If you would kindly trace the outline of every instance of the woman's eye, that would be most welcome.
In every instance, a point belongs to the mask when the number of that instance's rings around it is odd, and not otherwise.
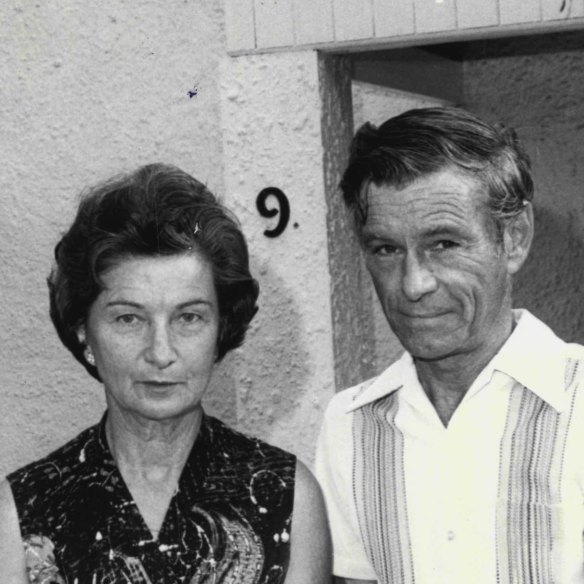
[[[116,320],[118,322],[125,325],[132,325],[137,323],[138,319],[137,315],[133,314],[124,314],[117,317]]]
[[[200,320],[201,316],[199,314],[190,312],[188,313],[184,313],[180,315],[180,319],[183,323],[187,324],[191,324],[196,322]]]

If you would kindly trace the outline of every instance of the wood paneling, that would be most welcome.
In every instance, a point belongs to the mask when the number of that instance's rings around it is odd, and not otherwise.
[[[504,35],[530,31],[539,32],[584,28],[584,0],[225,0],[227,41],[228,51],[233,53],[262,52],[285,47],[296,48],[317,48],[325,50],[371,50],[393,46],[415,46],[418,34],[421,39],[420,44],[446,42],[498,36],[498,29]]]
[[[227,38],[227,47],[228,51],[248,50],[255,48],[255,33],[254,10],[253,0],[226,0],[225,5],[226,34]]]
[[[537,22],[541,20],[541,13],[540,0],[499,0],[500,14],[500,23],[504,25],[509,24],[526,23]],[[557,0],[542,0],[542,2],[554,2]]]
[[[420,33],[448,30],[456,28],[456,10],[454,0],[414,0],[415,22],[415,32]]]
[[[374,37],[372,0],[333,0],[334,10],[334,20],[335,40],[342,41]]]
[[[294,0],[295,39],[298,44],[308,44],[324,42],[329,42],[334,40],[333,22],[333,11],[332,0]]]
[[[294,29],[293,8],[291,0],[255,0],[256,43],[258,48],[276,47],[283,46],[295,46]]]
[[[549,20],[566,19],[584,16],[584,0],[542,0],[542,16],[543,20]]]
[[[456,7],[457,9],[457,22],[459,28],[472,28],[484,26],[496,26],[499,22],[499,14],[497,2],[481,0],[458,0]]]
[[[389,37],[410,34],[414,33],[414,5],[412,0],[374,0],[374,15],[375,37]]]

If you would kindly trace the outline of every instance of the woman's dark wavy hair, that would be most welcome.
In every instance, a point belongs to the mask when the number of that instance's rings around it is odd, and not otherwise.
[[[516,216],[533,197],[534,188],[530,170],[530,162],[513,129],[487,123],[463,109],[451,107],[414,109],[388,120],[379,127],[366,123],[357,132],[351,144],[349,162],[340,184],[345,202],[353,214],[357,229],[361,229],[367,218],[367,188],[370,183],[402,187],[423,176],[451,166],[474,176],[486,186],[489,198],[489,207],[499,234],[505,218]]]
[[[212,266],[220,317],[216,361],[221,360],[227,352],[242,344],[249,324],[257,311],[258,283],[250,273],[247,245],[237,220],[202,183],[176,167],[160,164],[151,164],[98,185],[83,193],[74,222],[55,247],[55,264],[48,278],[51,317],[62,342],[96,379],[100,379],[96,368],[86,362],[83,353],[86,346],[78,341],[77,331],[86,321],[89,309],[102,290],[101,276],[120,261],[132,257],[156,257],[188,253],[192,250],[202,254]]]

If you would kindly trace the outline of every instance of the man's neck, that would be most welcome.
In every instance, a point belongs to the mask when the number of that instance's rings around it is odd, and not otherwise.
[[[477,377],[497,353],[510,336],[514,325],[511,318],[508,325],[485,346],[475,350],[450,356],[443,359],[433,360],[414,359],[419,380],[424,390],[434,407],[442,423],[447,426],[455,411]]]

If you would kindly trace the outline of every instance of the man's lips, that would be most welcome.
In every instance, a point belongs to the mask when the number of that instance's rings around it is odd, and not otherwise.
[[[406,311],[399,311],[399,314],[407,318],[414,319],[431,319],[440,317],[446,315],[447,313],[446,311],[426,313]]]

